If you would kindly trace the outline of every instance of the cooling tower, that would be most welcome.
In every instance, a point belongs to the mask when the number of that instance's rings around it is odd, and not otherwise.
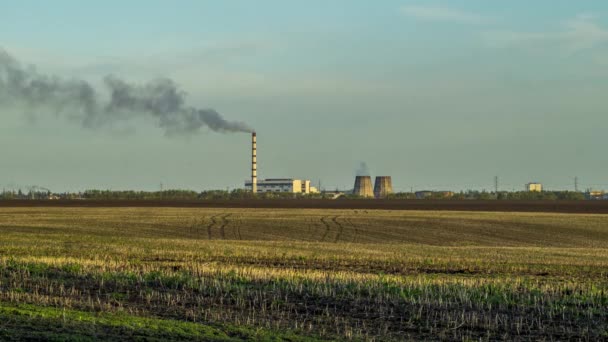
[[[372,190],[372,186],[371,177],[369,176],[356,176],[353,194],[358,196],[365,197],[373,197],[374,195]]]
[[[256,132],[252,132],[252,167],[251,171],[252,187],[252,192],[254,195],[257,194],[257,143],[257,139]]]
[[[377,176],[375,179],[374,192],[374,196],[377,198],[386,198],[387,196],[393,192],[392,185],[392,178],[389,176]]]

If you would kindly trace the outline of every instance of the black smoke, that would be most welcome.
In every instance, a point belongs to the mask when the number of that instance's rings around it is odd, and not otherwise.
[[[171,79],[159,79],[143,84],[133,84],[111,75],[105,77],[103,81],[109,96],[103,99],[92,85],[85,80],[67,79],[38,73],[33,67],[25,67],[6,52],[0,48],[0,105],[16,105],[32,118],[38,113],[45,112],[80,122],[83,127],[95,129],[110,126],[139,117],[152,118],[167,136],[188,135],[196,133],[205,127],[217,132],[252,132],[251,128],[244,123],[228,121],[213,109],[191,107],[185,103],[186,95]]]

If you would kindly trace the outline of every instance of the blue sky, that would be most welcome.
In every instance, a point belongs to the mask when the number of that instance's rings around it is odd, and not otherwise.
[[[334,1],[114,1],[90,2],[57,0],[44,5],[37,1],[0,1],[0,47],[28,66],[33,64],[40,73],[87,80],[100,86],[104,76],[111,73],[133,82],[141,82],[170,76],[187,94],[190,105],[215,108],[228,119],[246,121],[259,132],[259,170],[261,177],[294,177],[321,180],[325,187],[351,188],[358,163],[366,161],[373,175],[392,175],[397,189],[492,189],[495,174],[504,189],[521,189],[527,181],[540,181],[550,188],[573,188],[573,176],[579,176],[581,187],[608,188],[608,157],[604,151],[608,121],[605,96],[608,92],[608,3],[604,1]],[[94,188],[127,189],[157,189],[161,181],[166,187],[200,189],[241,187],[249,172],[249,137],[245,134],[221,134],[210,132],[187,138],[166,138],[154,121],[135,121],[102,130],[87,130],[74,123],[40,113],[34,122],[20,110],[0,103],[3,124],[0,128],[0,185],[43,185],[55,191]]]

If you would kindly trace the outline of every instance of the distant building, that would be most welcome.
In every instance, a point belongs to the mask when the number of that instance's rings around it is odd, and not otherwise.
[[[311,181],[309,180],[301,180],[301,193],[305,193],[306,194],[310,193]]]
[[[527,184],[526,185],[526,191],[531,192],[542,192],[542,184],[540,183],[532,182]]]
[[[277,178],[275,179],[266,179],[257,181],[257,192],[260,193],[279,192],[296,193],[302,193],[307,194],[313,192],[310,190],[316,190],[316,188],[310,186],[311,180],[304,180],[288,178]],[[251,191],[252,185],[252,180],[245,180],[245,188]]]
[[[603,200],[608,199],[608,194],[605,193],[605,191],[591,190],[590,190],[586,193],[586,197],[589,199],[594,200]]]

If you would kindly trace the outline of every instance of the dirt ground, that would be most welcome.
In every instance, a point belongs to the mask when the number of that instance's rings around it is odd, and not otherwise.
[[[608,201],[514,201],[492,200],[488,201],[476,200],[341,200],[309,200],[305,199],[281,200],[240,200],[186,201],[169,200],[165,201],[151,200],[30,200],[0,201],[0,207],[169,207],[202,208],[271,208],[333,209],[426,210],[466,211],[515,212],[587,213],[608,214]]]

